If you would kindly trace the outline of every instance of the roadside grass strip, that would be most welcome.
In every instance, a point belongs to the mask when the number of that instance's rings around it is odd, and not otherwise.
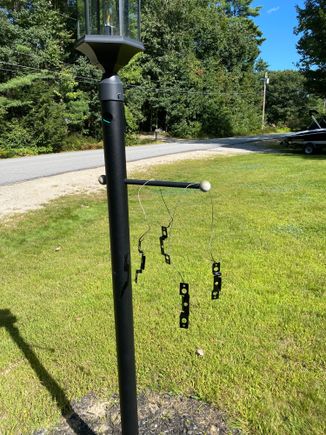
[[[211,234],[211,204],[209,195],[196,191],[164,190],[163,195],[171,210],[178,204],[169,245],[173,266],[166,265],[160,253],[159,239],[162,225],[168,225],[169,217],[158,188],[143,187],[142,201],[151,229],[143,242],[147,257],[146,269],[133,286],[138,387],[140,391],[149,390],[194,397],[213,404],[226,414],[232,427],[239,427],[244,433],[275,434],[324,434],[326,402],[326,327],[325,274],[326,226],[325,213],[326,161],[323,157],[254,154],[203,161],[188,161],[150,169],[139,177],[189,181],[211,180],[215,212],[213,255],[222,261],[223,289],[219,300],[211,301],[212,279],[209,245]],[[4,222],[0,230],[1,295],[0,312],[0,434],[30,433],[37,429],[54,425],[60,418],[59,405],[93,392],[101,398],[108,398],[118,391],[106,199],[104,193],[66,197],[54,201],[44,209]],[[148,228],[137,199],[137,187],[129,187],[133,277],[139,262],[137,247],[138,237]],[[189,330],[179,329],[180,298],[178,269],[190,284],[191,302]],[[196,355],[196,348],[205,351],[202,357]]]

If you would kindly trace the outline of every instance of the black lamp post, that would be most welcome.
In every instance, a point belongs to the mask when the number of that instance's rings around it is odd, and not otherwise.
[[[107,185],[110,233],[113,291],[117,349],[122,434],[138,435],[137,403],[132,300],[130,248],[127,184],[200,189],[207,192],[210,188],[209,182],[193,183],[152,180],[133,180],[127,178],[124,136],[125,126],[123,87],[117,73],[137,53],[145,49],[140,41],[140,0],[77,0],[79,17],[78,24],[78,40],[75,48],[87,56],[93,64],[98,65],[103,71],[103,77],[100,86],[100,96],[102,108],[102,118],[104,141],[104,151],[106,175],[99,178],[100,183]],[[189,327],[187,323],[181,327]]]
[[[99,66],[103,71],[103,77],[100,86],[100,96],[102,108],[102,117],[104,141],[104,149],[110,228],[111,255],[117,348],[122,433],[136,435],[138,432],[136,384],[133,322],[130,252],[128,206],[126,175],[126,163],[124,137],[125,125],[123,88],[117,73],[135,54],[145,49],[140,41],[140,0],[78,0],[79,26],[78,25],[79,37],[75,48],[86,55],[92,63]]]

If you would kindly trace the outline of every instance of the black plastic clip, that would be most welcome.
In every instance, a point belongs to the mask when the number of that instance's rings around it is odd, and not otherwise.
[[[142,244],[142,238],[140,238],[138,242],[138,251],[140,255],[141,253],[141,261],[140,268],[136,270],[135,281],[135,283],[138,283],[138,275],[142,273],[145,269],[146,260],[146,256],[144,255],[144,251],[143,251],[141,246]]]
[[[159,238],[160,242],[161,253],[164,257],[167,264],[171,264],[171,260],[170,255],[165,252],[164,242],[168,239],[168,227],[163,226],[161,227],[162,231],[162,236]]]
[[[182,311],[180,315],[180,328],[187,329],[188,329],[189,325],[189,307],[190,301],[189,288],[189,284],[185,283],[180,283],[180,294],[182,297]]]
[[[220,270],[221,268],[221,263],[219,262],[214,262],[212,265],[212,271],[214,278],[213,288],[212,295],[212,300],[220,299],[219,298],[219,297],[222,287],[222,274]]]

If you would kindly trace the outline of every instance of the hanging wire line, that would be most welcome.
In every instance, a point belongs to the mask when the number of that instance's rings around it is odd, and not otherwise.
[[[213,254],[213,242],[215,234],[215,224],[214,226],[215,221],[213,195],[212,197],[211,191],[208,191],[211,204],[211,226],[209,244],[209,252],[211,259],[211,261],[215,263],[216,262],[215,258]]]
[[[222,280],[221,263],[221,259],[217,262],[215,259],[213,252],[214,225],[215,221],[214,210],[213,196],[209,190],[209,196],[211,204],[211,231],[209,243],[209,248],[210,260],[212,264],[213,284],[213,289],[211,295],[211,300],[215,300],[219,299],[222,288]]]
[[[211,212],[210,233],[208,246],[209,260],[214,263],[218,263],[216,259],[215,260],[213,244],[215,239],[215,213],[213,197],[211,191],[208,191],[209,196]],[[178,201],[175,206],[172,213],[168,206],[163,194],[162,189],[160,189],[161,198],[164,205],[169,215],[170,219],[169,223],[167,228],[170,228],[169,235],[167,242],[168,247],[167,250],[171,251],[173,232],[174,219],[179,209],[182,205],[184,201]],[[182,272],[178,270],[172,261],[171,262],[172,265],[181,278],[182,282],[184,282],[184,276]],[[193,185],[189,184],[186,188],[187,189]],[[193,205],[189,207],[194,207]]]
[[[138,251],[141,256],[141,263],[140,268],[136,270],[135,282],[137,283],[138,281],[138,276],[141,272],[142,273],[145,268],[145,261],[146,259],[144,251],[142,248],[142,242],[143,242],[146,235],[147,235],[151,228],[150,224],[148,223],[147,216],[144,206],[143,206],[140,194],[142,189],[151,181],[153,181],[153,179],[149,179],[151,180],[148,180],[139,188],[137,196],[138,196],[138,201],[141,209],[144,216],[144,219],[147,224],[147,228],[140,236],[138,240]]]
[[[168,212],[170,219],[170,220],[169,224],[167,228],[170,228],[170,234],[168,240],[168,246],[170,251],[171,245],[171,240],[172,240],[174,220],[178,210],[179,210],[182,205],[184,201],[184,197],[182,201],[177,201],[173,211],[172,214],[166,202],[161,189],[161,197],[164,204]],[[183,273],[175,266],[174,262],[170,261],[172,262],[170,263],[176,272],[180,277],[181,278],[181,282],[185,282]],[[197,183],[189,183],[184,190],[184,195],[186,195],[187,189],[196,184]]]
[[[166,228],[168,228],[172,225],[176,209],[176,205],[175,207],[172,215],[170,211],[170,210],[167,204],[163,195],[163,192],[161,188],[160,189],[160,193],[162,201],[169,215],[170,219],[170,221]]]
[[[151,180],[148,180],[139,188],[138,193],[137,195],[139,204],[144,216],[145,222],[147,222],[147,215],[142,203],[142,201],[140,196],[141,190],[150,182],[155,180],[153,179],[149,179]],[[147,234],[149,230],[150,229],[147,229],[147,231],[143,234]]]

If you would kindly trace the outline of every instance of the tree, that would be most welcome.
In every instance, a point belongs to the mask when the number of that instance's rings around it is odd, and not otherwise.
[[[231,16],[235,16],[240,17],[238,16],[247,17],[254,17],[258,15],[259,15],[259,11],[262,7],[251,7],[252,0],[223,0],[215,3],[217,6],[223,8],[228,15]]]
[[[235,2],[213,2],[201,0],[150,0],[143,2],[143,40],[147,51],[137,60],[141,70],[136,82],[143,92],[137,96],[138,106],[141,106],[144,119],[143,128],[150,129],[156,125],[177,135],[227,135],[249,131],[257,126],[258,118],[256,84],[254,73],[254,65],[259,52],[261,33],[249,17],[256,12],[248,8],[252,1],[246,0]],[[137,92],[134,87],[131,94]]]
[[[130,64],[121,71],[126,91],[126,105],[127,131],[148,130],[159,127],[179,136],[224,135],[247,133],[258,128],[260,111],[260,89],[255,67],[262,35],[250,17],[258,14],[258,8],[251,7],[252,0],[223,0],[216,2],[205,0],[143,0],[143,14],[142,33],[146,51],[134,58]],[[73,44],[76,34],[76,13],[69,8],[76,2],[63,0],[3,0],[0,10],[0,35],[2,43],[0,50],[0,154],[23,153],[27,146],[32,153],[60,150],[64,141],[71,136],[79,135],[101,138],[101,120],[98,96],[98,84],[101,74],[89,61],[74,50]]]
[[[0,11],[0,36],[3,43],[0,48],[0,148],[1,154],[9,156],[26,152],[36,154],[42,152],[49,152],[60,150],[68,134],[77,131],[84,132],[85,121],[89,115],[89,101],[86,92],[82,89],[78,89],[78,83],[76,79],[77,72],[70,66],[66,66],[65,62],[70,56],[73,38],[70,28],[70,20],[46,0],[22,0],[18,1],[6,0]]]
[[[269,74],[270,82],[267,91],[267,103],[266,108],[267,120],[269,124],[273,124],[281,127],[284,126],[294,130],[302,129],[307,127],[312,122],[309,113],[310,110],[318,107],[318,99],[307,91],[306,86],[306,79],[300,71],[286,70],[284,71],[271,71]]]
[[[296,47],[301,57],[300,62],[301,68],[304,72],[307,79],[307,84],[310,90],[325,98],[326,96],[326,34],[326,0],[306,0],[303,8],[297,7],[297,11],[299,24],[294,33],[302,35]]]

